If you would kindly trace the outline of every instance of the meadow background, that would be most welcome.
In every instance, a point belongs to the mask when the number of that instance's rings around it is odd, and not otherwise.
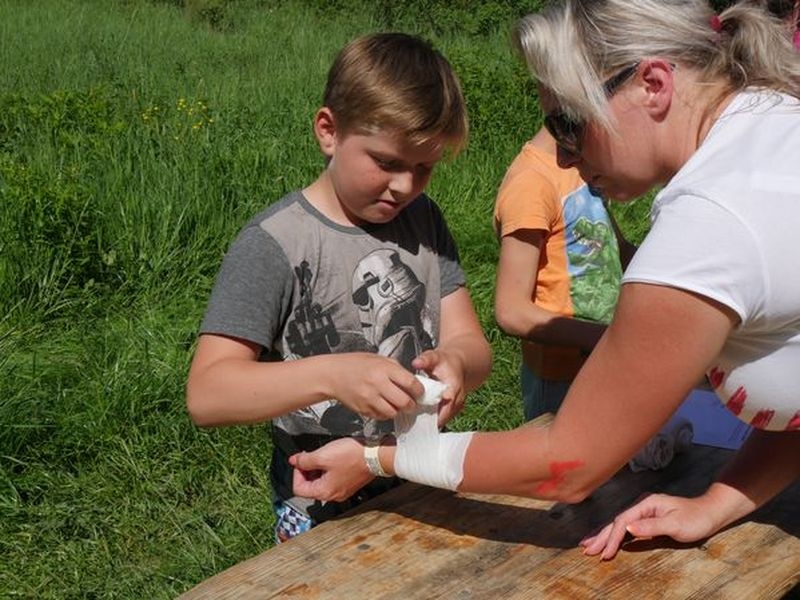
[[[311,118],[320,101],[326,71],[336,51],[352,37],[376,30],[402,30],[426,36],[447,55],[462,81],[471,118],[470,145],[455,161],[438,166],[429,190],[442,207],[459,247],[473,297],[495,354],[495,370],[486,385],[472,395],[453,429],[508,429],[520,423],[517,343],[499,332],[491,315],[497,244],[490,226],[494,194],[508,164],[541,122],[534,84],[511,49],[508,30],[518,17],[539,7],[539,1],[388,0],[0,0],[0,565],[0,598],[172,598],[208,577],[273,545],[267,469],[271,442],[266,426],[202,430],[192,425],[184,408],[184,384],[199,324],[220,260],[239,227],[263,206],[312,181],[323,164],[311,132]],[[646,230],[647,200],[615,210],[628,237],[638,242]]]

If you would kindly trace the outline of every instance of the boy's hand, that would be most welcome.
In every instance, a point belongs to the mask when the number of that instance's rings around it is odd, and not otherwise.
[[[400,365],[396,360],[372,353],[351,353],[336,356],[335,371],[330,374],[332,396],[352,410],[364,416],[380,420],[393,419],[399,411],[413,411],[416,407],[416,399],[424,393],[424,387],[411,373]]]
[[[364,446],[353,438],[343,438],[330,442],[314,452],[301,452],[291,456],[288,462],[294,467],[293,478],[293,493],[298,496],[327,501],[344,501],[374,478],[367,468],[364,458]]]
[[[464,370],[460,359],[451,353],[436,349],[423,352],[412,363],[412,367],[423,371],[433,378],[447,384],[447,388],[443,394],[439,407],[438,422],[440,427],[460,413],[464,406],[466,394],[464,386]]]

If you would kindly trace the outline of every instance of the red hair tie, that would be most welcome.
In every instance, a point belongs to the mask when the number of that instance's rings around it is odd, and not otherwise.
[[[712,29],[717,33],[721,33],[722,29],[722,23],[720,18],[716,13],[709,18],[709,23]]]

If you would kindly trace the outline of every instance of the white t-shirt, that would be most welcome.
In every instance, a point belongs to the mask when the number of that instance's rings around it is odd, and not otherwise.
[[[768,91],[749,90],[739,94],[719,118],[698,150],[658,195],[653,203],[652,228],[623,277],[623,283],[644,282],[684,289],[718,301],[738,314],[742,322],[731,334],[708,373],[719,397],[739,418],[760,428],[771,430],[800,429],[800,100]]]

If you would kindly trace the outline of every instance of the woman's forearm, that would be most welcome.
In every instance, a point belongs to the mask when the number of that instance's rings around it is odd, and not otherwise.
[[[478,433],[473,436],[464,454],[459,490],[480,493],[502,493],[576,503],[585,498],[623,466],[668,420],[702,374],[704,368],[718,353],[732,326],[729,316],[712,303],[682,291],[644,284],[630,284],[623,289],[614,320],[574,381],[553,423],[546,427],[530,424],[511,431]]]
[[[381,445],[378,455],[383,470],[390,475],[396,475],[415,482],[468,492],[481,493],[503,493],[520,496],[544,498],[569,502],[577,502],[583,499],[593,490],[594,486],[583,486],[580,479],[568,479],[569,472],[585,465],[579,460],[549,461],[543,454],[525,453],[530,449],[547,447],[548,428],[529,424],[521,428],[506,432],[474,433],[441,433],[435,451],[427,450],[428,460],[398,459],[398,453],[409,453],[408,449],[391,444]],[[431,460],[431,454],[435,454],[437,459]],[[440,480],[447,483],[435,483]]]
[[[719,509],[721,522],[720,527],[725,526],[764,504],[788,486],[800,478],[800,432],[774,432],[755,429],[737,454],[723,470],[718,480],[709,491],[715,490],[722,502]]]

